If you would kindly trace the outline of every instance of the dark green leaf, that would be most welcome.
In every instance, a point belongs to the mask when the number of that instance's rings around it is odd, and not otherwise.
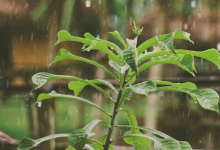
[[[74,131],[73,131],[67,138],[70,145],[76,149],[78,150],[82,150],[86,143],[86,142],[88,135],[86,134],[86,130],[84,129],[79,129]]]
[[[87,63],[88,63],[97,67],[101,69],[113,77],[116,78],[114,74],[106,68],[95,61],[89,60],[85,58],[81,57],[71,54],[68,50],[64,49],[60,49],[59,53],[58,54],[51,64],[50,65],[56,62],[62,61],[65,60],[74,60],[81,61]]]
[[[38,96],[37,101],[38,102],[39,102],[46,99],[55,98],[67,98],[83,102],[88,104],[94,107],[95,107],[108,115],[111,116],[109,113],[99,106],[92,102],[88,100],[83,98],[70,95],[68,95],[60,94],[54,91],[50,92],[52,93],[47,94],[43,93]]]
[[[30,150],[32,148],[36,146],[35,141],[35,140],[29,138],[25,138],[21,140],[18,146],[17,150]]]
[[[143,82],[138,84],[132,85],[130,85],[131,90],[136,93],[139,94],[143,95],[148,96],[148,93],[151,92],[155,91],[156,89],[156,84],[152,81],[146,81],[148,82]]]
[[[132,69],[134,71],[137,73],[137,66],[134,56],[135,58],[134,53],[134,52],[131,48],[129,49],[128,49],[122,52],[122,55],[123,59]]]

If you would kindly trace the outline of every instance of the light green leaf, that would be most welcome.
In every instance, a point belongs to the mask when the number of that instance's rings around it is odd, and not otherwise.
[[[174,38],[174,34],[176,33],[171,33],[166,36],[161,40],[160,40],[157,38],[158,43],[162,49],[170,52],[174,54],[176,54],[174,48],[173,44]]]
[[[67,138],[70,145],[76,149],[78,150],[82,150],[86,143],[88,135],[86,134],[86,130],[84,129],[80,129],[73,131]]]
[[[94,36],[87,32],[87,33],[84,34],[84,37],[87,39],[93,40],[97,40]]]
[[[188,142],[184,141],[179,141],[179,142],[181,146],[181,150],[192,150],[192,148],[190,144]]]
[[[118,32],[119,31],[116,31],[112,32],[108,32],[117,38],[122,44],[125,50],[126,48],[127,50],[127,45],[124,40],[123,40]]]
[[[91,145],[95,150],[103,150],[103,145],[105,144],[107,136],[107,134],[104,134],[100,137],[99,142],[103,144],[101,146],[99,143],[95,143]],[[111,144],[109,147],[109,150],[113,150],[114,148]]]
[[[81,82],[89,85],[95,88],[101,92],[107,97],[111,100],[114,101],[114,99],[104,90],[95,84],[87,80],[83,80],[83,79],[72,76],[58,75],[51,74],[46,72],[42,72],[35,74],[32,78],[32,80],[34,84],[33,90],[35,90],[41,87],[45,84],[53,80],[61,79],[68,80],[72,80]]]
[[[168,34],[163,34],[165,35],[159,35],[161,36],[154,37],[148,40],[147,40],[138,46],[137,50],[138,54],[140,54],[149,48],[153,46],[158,45],[158,40],[161,40],[165,38]],[[177,30],[174,33],[174,38],[183,39],[191,42],[192,44],[193,42],[194,41],[190,40],[189,36],[190,38],[190,34],[186,32]]]
[[[74,147],[70,146],[69,147],[64,150],[76,150]]]
[[[193,89],[197,89],[196,85],[195,84],[191,82],[179,83],[175,83],[168,81],[162,81],[157,80],[153,81],[155,84],[160,85],[167,85],[179,87],[188,88]]]
[[[74,91],[74,96],[78,96],[78,95],[83,89],[87,84],[82,82],[75,81],[71,81],[68,85],[68,87],[69,89]]]
[[[95,66],[101,69],[113,77],[117,79],[113,73],[106,68],[95,61],[90,60],[82,57],[71,54],[68,50],[64,49],[60,49],[58,54],[51,64],[49,65],[52,65],[54,63],[65,60],[75,60],[84,62]]]
[[[152,81],[146,81],[148,82],[143,82],[138,84],[132,85],[130,85],[131,90],[136,93],[142,95],[148,96],[148,93],[151,92],[155,91],[156,89],[156,84]]]
[[[156,89],[159,91],[161,90],[166,91],[174,91],[183,92],[189,94],[195,101],[199,101],[198,102],[202,108],[209,110],[214,111],[218,113],[219,113],[219,109],[218,105],[219,101],[219,96],[217,92],[211,89],[196,89],[186,88],[174,86],[167,86],[163,87],[160,87]]]
[[[67,31],[63,30],[59,31],[57,35],[58,39],[56,43],[54,44],[56,45],[62,42],[71,41],[82,42],[83,43],[90,44],[93,42],[91,40],[79,37],[71,36]]]
[[[67,98],[83,102],[92,106],[100,110],[105,113],[109,116],[111,116],[109,113],[99,106],[92,102],[88,100],[83,98],[70,95],[60,94],[54,91],[52,91],[52,92],[48,94],[42,93],[38,96],[37,101],[38,102],[42,101],[43,100],[53,98]]]
[[[136,150],[144,150],[149,149],[151,145],[151,141],[149,139],[141,137],[137,137],[133,136],[135,137],[130,137],[124,138],[124,140],[126,143],[131,145],[135,147]],[[125,109],[121,109],[126,113],[127,120],[129,121],[129,125],[139,126],[138,125],[136,118],[133,113],[129,110]],[[136,129],[130,128],[132,129],[124,134],[125,136],[133,134],[143,134],[138,130],[140,129]]]
[[[110,66],[120,73],[123,74],[129,69],[129,65],[127,64],[123,66],[120,66],[119,64],[112,60],[110,60],[109,63]]]
[[[35,147],[41,143],[48,140],[56,138],[65,137],[66,137],[70,134],[55,134],[51,135],[35,140],[28,138],[26,138],[22,139],[18,145],[18,146],[17,150],[29,150],[34,147]]]

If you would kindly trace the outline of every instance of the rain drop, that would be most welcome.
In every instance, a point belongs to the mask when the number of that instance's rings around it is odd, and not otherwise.
[[[90,7],[91,5],[91,1],[90,0],[86,0],[85,5],[86,7]]]

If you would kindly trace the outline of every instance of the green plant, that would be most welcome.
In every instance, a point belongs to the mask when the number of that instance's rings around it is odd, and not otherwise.
[[[117,80],[120,86],[117,90],[110,82],[101,79],[85,80],[74,76],[58,75],[42,72],[35,74],[32,79],[34,83],[34,90],[38,89],[50,81],[59,79],[72,80],[68,85],[69,89],[74,90],[74,96],[70,95],[60,94],[54,91],[48,94],[44,93],[40,94],[37,99],[37,102],[47,99],[54,98],[66,98],[79,101],[97,108],[112,119],[110,123],[102,120],[94,120],[83,128],[75,130],[69,134],[57,134],[36,140],[25,138],[19,143],[18,150],[28,150],[46,140],[59,137],[67,137],[70,146],[65,150],[81,150],[85,145],[88,149],[103,150],[113,149],[112,143],[118,140],[123,139],[127,143],[133,146],[138,150],[145,150],[150,148],[152,139],[155,150],[193,150],[187,141],[178,141],[171,137],[157,130],[139,126],[133,113],[129,110],[122,107],[122,103],[126,102],[126,100],[134,98],[137,95],[143,95],[148,96],[148,93],[158,91],[175,91],[187,93],[203,108],[209,110],[219,113],[218,103],[219,101],[219,96],[213,89],[197,89],[195,84],[190,82],[182,83],[174,83],[167,81],[146,81],[139,83],[134,82],[141,72],[157,64],[172,64],[177,65],[194,76],[194,72],[196,72],[194,65],[194,56],[203,58],[213,63],[219,68],[219,54],[216,49],[211,49],[201,52],[177,49],[174,49],[173,42],[175,38],[183,39],[192,42],[189,38],[190,34],[182,31],[176,30],[171,33],[155,37],[148,40],[136,47],[138,37],[143,31],[134,25],[134,30],[135,38],[124,41],[117,31],[109,33],[118,39],[123,45],[123,50],[113,43],[95,37],[88,33],[84,34],[85,38],[71,36],[67,31],[60,31],[58,34],[58,40],[56,44],[66,41],[73,41],[85,43],[84,44],[81,50],[89,52],[91,50],[100,50],[106,53],[109,58],[109,65],[115,70],[115,74],[95,61],[84,58],[79,56],[75,56],[65,49],[60,49],[59,53],[51,64],[64,60],[76,60],[90,64],[100,68]],[[105,109],[86,99],[77,96],[83,89],[86,85],[90,85],[105,95],[114,105],[113,112],[109,113]],[[92,130],[95,125],[101,122],[108,126],[108,132],[102,135],[99,140],[92,139],[93,134]],[[128,119],[129,125],[119,125],[114,121],[119,111],[123,111]],[[115,128],[125,128],[130,129],[122,136],[111,139]],[[115,99],[98,85],[105,85],[118,95],[116,99]],[[148,52],[147,48],[158,45],[152,52]],[[142,134],[140,130],[148,131],[154,134]],[[87,139],[95,143],[91,145],[86,144]]]

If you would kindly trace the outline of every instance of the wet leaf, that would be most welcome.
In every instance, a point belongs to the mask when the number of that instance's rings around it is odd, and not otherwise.
[[[70,95],[60,94],[55,91],[51,91],[53,92],[47,94],[43,93],[40,94],[37,99],[37,102],[39,102],[46,99],[57,98],[66,98],[75,100],[80,101],[84,103],[88,104],[100,110],[110,116],[111,116],[109,113],[99,106],[92,102],[88,100],[83,98]]]
[[[25,138],[21,140],[18,146],[17,150],[30,150],[32,148],[36,146],[35,141],[35,140],[29,138]]]
[[[134,56],[135,58],[134,53],[134,52],[131,48],[129,49],[128,49],[122,52],[122,55],[123,59],[132,69],[134,71],[137,73],[137,66]]]
[[[157,141],[154,141],[154,146],[155,150],[181,150],[181,147],[178,141],[171,139],[161,139]]]
[[[138,84],[132,85],[130,85],[131,90],[136,93],[142,95],[148,96],[148,93],[151,92],[155,91],[156,89],[156,84],[152,81],[146,81],[148,82],[143,82]]]
[[[112,60],[110,60],[109,63],[109,65],[121,74],[123,74],[130,68],[129,65],[125,64],[127,65],[121,66],[119,64]]]
[[[78,150],[82,150],[86,143],[88,135],[86,134],[86,130],[84,129],[80,129],[73,131],[67,138],[70,145],[76,149]]]
[[[78,96],[78,95],[83,89],[87,84],[82,82],[75,81],[71,81],[68,85],[68,87],[69,89],[74,91],[74,96]]]
[[[175,52],[173,44],[174,38],[175,33],[171,33],[167,35],[162,39],[160,41],[157,37],[157,41],[160,46],[162,49],[170,52],[174,54],[176,54],[176,52]]]

